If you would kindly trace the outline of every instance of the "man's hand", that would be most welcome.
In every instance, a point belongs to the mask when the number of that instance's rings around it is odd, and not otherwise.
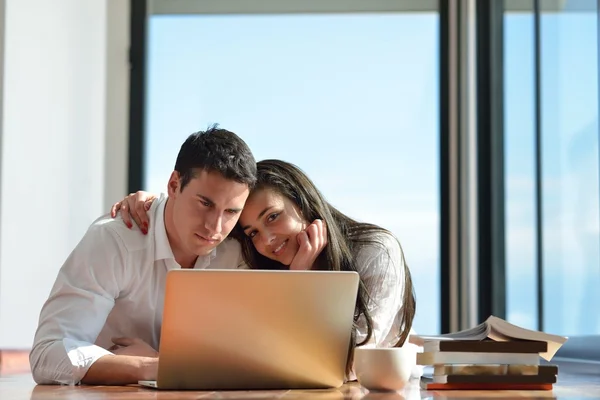
[[[154,357],[145,357],[122,355],[111,355],[101,356],[97,361],[93,363],[81,381],[82,384],[97,385],[123,385],[134,384],[141,380],[157,380],[159,358]]]
[[[111,352],[116,355],[137,356],[142,357],[146,357],[157,358],[159,355],[159,353],[144,341],[138,338],[131,338],[124,337],[120,338],[112,338],[112,340],[115,345],[108,349]]]
[[[299,245],[299,249],[290,265],[290,270],[306,270],[311,269],[318,256],[327,244],[327,232],[326,225],[322,220],[317,219],[305,229],[306,230],[299,233],[296,238]]]

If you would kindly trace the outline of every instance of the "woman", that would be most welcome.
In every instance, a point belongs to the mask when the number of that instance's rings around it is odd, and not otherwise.
[[[410,333],[415,311],[415,300],[410,272],[405,262],[403,252],[397,239],[388,231],[376,225],[358,222],[343,214],[327,202],[309,178],[298,168],[292,164],[278,160],[265,160],[257,163],[257,183],[247,200],[239,220],[232,234],[241,244],[244,260],[251,269],[308,269],[358,272],[360,281],[351,346],[389,347],[402,346]],[[138,192],[115,204],[111,211],[113,218],[119,208],[126,222],[130,227],[128,209],[136,221],[147,221],[142,210],[147,210],[154,196],[144,192]],[[353,380],[351,350],[347,368],[349,378]],[[412,375],[419,375],[418,367]]]

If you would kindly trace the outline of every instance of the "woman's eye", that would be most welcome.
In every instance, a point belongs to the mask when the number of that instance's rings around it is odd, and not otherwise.
[[[251,231],[247,236],[251,238],[254,238],[255,234],[256,236],[256,231]]]
[[[278,216],[279,215],[278,213],[274,213],[270,215],[269,216],[267,220],[270,222],[274,221]]]

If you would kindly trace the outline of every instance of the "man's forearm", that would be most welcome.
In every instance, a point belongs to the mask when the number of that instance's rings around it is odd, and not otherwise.
[[[107,355],[98,359],[89,369],[81,381],[82,384],[99,385],[117,385],[134,384],[141,380],[155,380],[157,376],[158,364],[158,358],[117,355]]]

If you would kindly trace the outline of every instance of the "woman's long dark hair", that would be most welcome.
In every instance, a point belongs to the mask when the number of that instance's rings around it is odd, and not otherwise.
[[[380,238],[381,234],[391,234],[390,232],[376,225],[358,222],[343,214],[327,202],[309,178],[295,165],[279,160],[264,160],[257,163],[257,182],[254,190],[269,189],[288,198],[296,204],[304,218],[310,223],[316,219],[324,220],[327,227],[328,243],[317,259],[313,268],[318,270],[351,271],[358,272],[356,256],[361,248],[368,245],[376,245],[386,249]],[[360,281],[349,354],[346,371],[348,375],[352,368],[354,348],[362,345],[369,341],[373,332],[373,322],[367,307],[370,296],[378,285],[372,282],[368,288],[361,276]],[[401,320],[402,332],[396,346],[402,346],[407,338],[411,328],[415,312],[416,305],[410,272],[403,258],[404,272],[404,282],[403,305],[397,317]],[[287,269],[288,267],[257,252],[250,238],[245,235],[238,222],[233,234],[241,243],[244,260],[252,269]],[[356,343],[357,321],[362,316],[367,324],[367,335],[362,342]]]

